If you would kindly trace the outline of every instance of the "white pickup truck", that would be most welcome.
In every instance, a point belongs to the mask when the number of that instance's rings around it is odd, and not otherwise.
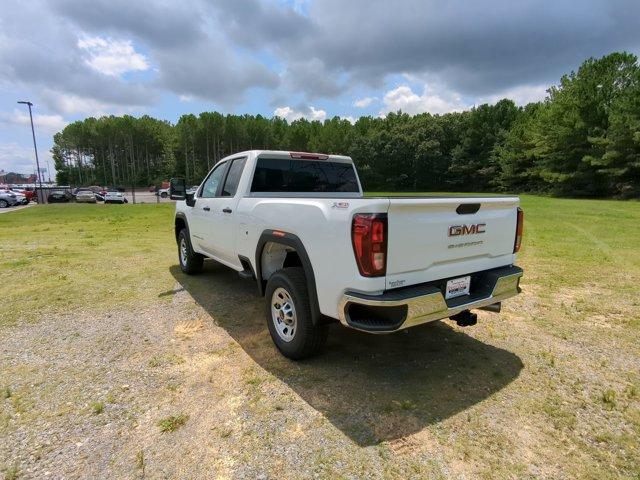
[[[171,179],[170,197],[176,200],[175,231],[181,269],[188,274],[200,272],[205,258],[211,258],[257,281],[259,293],[266,297],[267,324],[274,343],[286,357],[298,359],[315,354],[325,343],[330,323],[337,320],[345,326],[368,332],[386,333],[444,318],[451,318],[463,326],[475,324],[477,316],[469,310],[482,308],[499,313],[502,300],[518,294],[522,269],[513,264],[522,239],[523,217],[518,198],[513,196],[491,197],[364,197],[353,161],[344,156],[278,151],[248,151],[229,156],[217,163],[194,193],[188,193],[183,179]]]

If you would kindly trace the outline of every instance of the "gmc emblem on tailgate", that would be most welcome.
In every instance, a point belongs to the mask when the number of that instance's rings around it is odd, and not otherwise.
[[[480,223],[481,224],[465,225],[459,225],[449,226],[448,233],[449,236],[456,236],[465,235],[478,234],[485,233],[486,224]]]

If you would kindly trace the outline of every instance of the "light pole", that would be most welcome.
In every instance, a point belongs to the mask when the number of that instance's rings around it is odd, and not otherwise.
[[[41,174],[37,149],[34,127],[33,123],[32,110],[33,103],[29,101],[18,101],[17,104],[24,104],[28,105],[30,117],[31,126],[34,148],[35,152],[37,172],[37,176],[39,187],[38,199],[38,203],[43,204],[45,198],[43,189],[42,185]]]

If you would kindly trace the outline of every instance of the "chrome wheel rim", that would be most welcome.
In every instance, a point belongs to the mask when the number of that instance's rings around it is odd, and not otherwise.
[[[188,253],[186,241],[183,237],[180,242],[180,260],[182,265],[185,266],[187,265],[187,255]]]
[[[271,306],[272,320],[276,331],[278,335],[283,341],[288,342],[292,341],[295,335],[297,328],[297,319],[294,302],[290,294],[283,287],[278,287],[273,293],[271,301]]]

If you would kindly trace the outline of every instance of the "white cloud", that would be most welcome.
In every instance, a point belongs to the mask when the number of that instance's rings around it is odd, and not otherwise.
[[[33,117],[34,127],[37,133],[47,133],[49,134],[56,133],[64,128],[68,123],[62,116],[58,115],[34,114]],[[27,110],[23,111],[18,109],[14,109],[13,113],[0,113],[0,123],[30,126],[30,118]]]
[[[365,108],[372,104],[376,98],[372,97],[363,97],[365,98],[358,99],[355,101],[353,105],[358,108]]]
[[[316,107],[311,106],[305,111],[296,110],[288,106],[279,107],[274,110],[273,115],[285,119],[290,122],[303,118],[313,121],[316,120],[322,122],[325,120],[327,115],[325,110],[314,108]]]
[[[302,117],[302,115],[300,112],[296,112],[290,107],[287,106],[283,107],[278,107],[274,110],[273,115],[279,117],[288,121],[292,121]]]
[[[310,106],[311,118],[311,120],[317,120],[321,122],[325,120],[327,115],[325,110],[320,109],[316,109],[312,106]]]
[[[502,99],[507,98],[513,100],[518,105],[525,105],[529,103],[541,101],[546,97],[548,86],[546,85],[524,85],[516,87],[510,88],[496,94],[478,98],[478,104],[486,103],[493,104]]]
[[[425,85],[422,95],[416,94],[408,85],[401,85],[396,88],[386,92],[382,100],[384,106],[380,112],[381,116],[400,110],[405,113],[411,114],[415,114],[427,112],[434,114],[441,114],[456,111],[461,111],[470,107],[463,102],[460,95],[454,92],[444,90],[437,93],[429,86]]]
[[[35,172],[36,168],[35,156],[33,146],[23,146],[13,142],[11,143],[0,143],[0,169],[6,172],[14,172],[26,174],[30,174]],[[46,169],[48,163],[51,170],[51,178],[53,179],[55,172],[53,168],[53,162],[50,152],[45,149],[38,149],[39,157],[40,167]],[[43,175],[48,178],[47,172]]]
[[[98,116],[102,113],[109,111],[113,106],[89,97],[82,97],[77,95],[64,93],[47,89],[43,91],[42,96],[44,101],[50,109],[61,112],[65,114],[76,114],[80,113],[94,116]]]
[[[88,56],[84,62],[94,70],[105,75],[118,77],[125,73],[135,71],[144,71],[149,69],[149,64],[145,56],[135,51],[131,40],[117,40],[97,36],[93,37],[84,37],[79,39],[77,43],[78,47],[86,52]]]

